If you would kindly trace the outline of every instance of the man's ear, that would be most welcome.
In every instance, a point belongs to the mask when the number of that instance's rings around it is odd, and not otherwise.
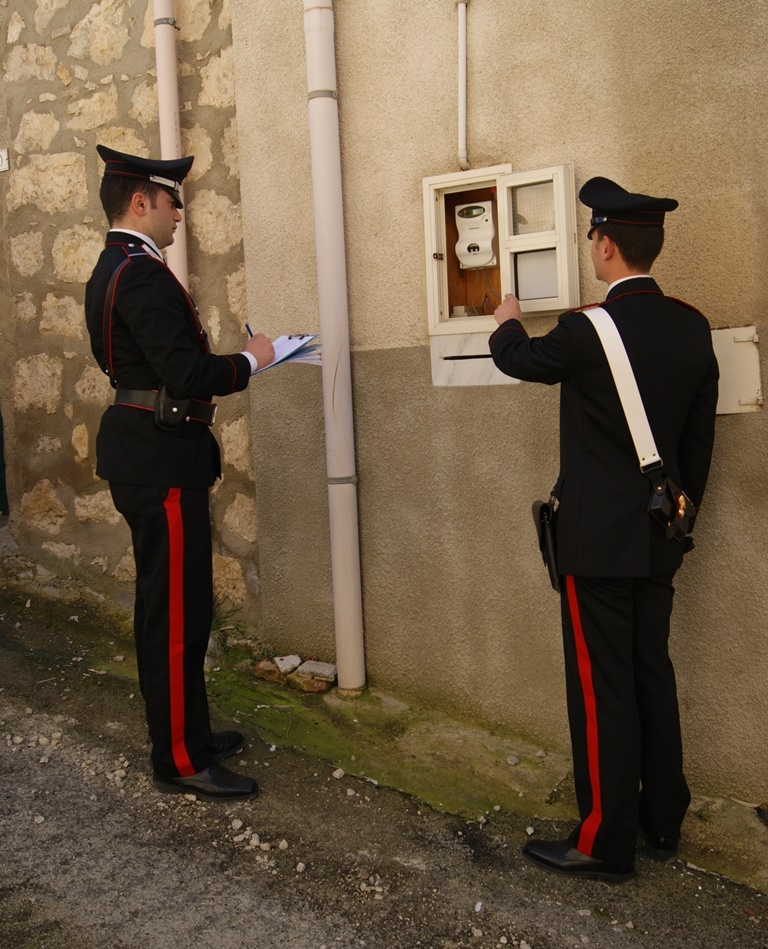
[[[145,216],[149,207],[149,202],[146,194],[140,191],[137,191],[132,194],[129,205],[131,211],[138,216],[141,217]]]
[[[607,261],[612,260],[619,250],[614,242],[608,235],[604,235],[598,242],[598,249],[602,260]]]

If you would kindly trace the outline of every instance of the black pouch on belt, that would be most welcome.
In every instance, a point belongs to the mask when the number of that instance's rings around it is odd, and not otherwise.
[[[157,393],[157,398],[154,415],[155,423],[160,429],[172,430],[181,426],[186,421],[192,399],[177,399],[170,396],[165,385],[161,385]]]
[[[696,515],[695,506],[682,489],[660,471],[646,472],[651,481],[652,487],[648,508],[649,514],[665,528],[667,538],[676,540],[683,543],[692,530]]]
[[[557,566],[556,535],[555,528],[555,512],[556,502],[554,497],[550,497],[550,501],[535,501],[532,506],[532,512],[540,550],[544,563],[547,567],[551,586],[556,592],[560,592],[560,584]]]

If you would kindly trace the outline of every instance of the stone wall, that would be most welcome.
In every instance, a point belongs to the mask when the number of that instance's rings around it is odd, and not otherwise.
[[[134,570],[129,532],[112,505],[107,485],[95,476],[95,438],[101,415],[113,392],[91,356],[83,315],[84,285],[103,245],[106,223],[97,194],[103,166],[95,150],[97,142],[141,156],[160,155],[152,0],[25,0],[0,0],[0,147],[9,150],[10,171],[0,174],[0,402],[4,419],[12,534],[26,559],[55,574],[73,575],[128,602]],[[229,0],[188,0],[176,4],[180,110],[184,153],[196,156],[185,186],[190,285],[215,351],[238,351],[246,316]],[[215,533],[215,579],[217,591],[236,605],[253,608],[258,591],[255,551],[257,537],[247,395],[221,403],[215,431],[223,448],[224,475],[211,496]]]

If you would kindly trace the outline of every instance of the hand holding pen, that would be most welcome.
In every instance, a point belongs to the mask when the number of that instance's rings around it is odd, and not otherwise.
[[[258,333],[254,335],[249,325],[246,322],[245,326],[249,337],[243,349],[248,352],[257,360],[258,368],[263,368],[271,363],[275,359],[275,354],[273,346],[270,340],[264,334]]]

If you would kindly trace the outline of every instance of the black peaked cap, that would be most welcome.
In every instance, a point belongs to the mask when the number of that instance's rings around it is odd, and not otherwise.
[[[179,208],[183,207],[180,200],[180,188],[194,161],[193,156],[170,160],[147,159],[122,153],[102,145],[96,145],[97,151],[105,163],[104,175],[116,175],[152,181],[161,186],[173,196]]]
[[[645,194],[629,192],[611,180],[603,177],[592,177],[581,187],[579,194],[580,201],[592,210],[591,229],[603,223],[611,223],[631,225],[663,225],[665,213],[675,210],[678,206],[678,201],[670,198],[655,198]]]

